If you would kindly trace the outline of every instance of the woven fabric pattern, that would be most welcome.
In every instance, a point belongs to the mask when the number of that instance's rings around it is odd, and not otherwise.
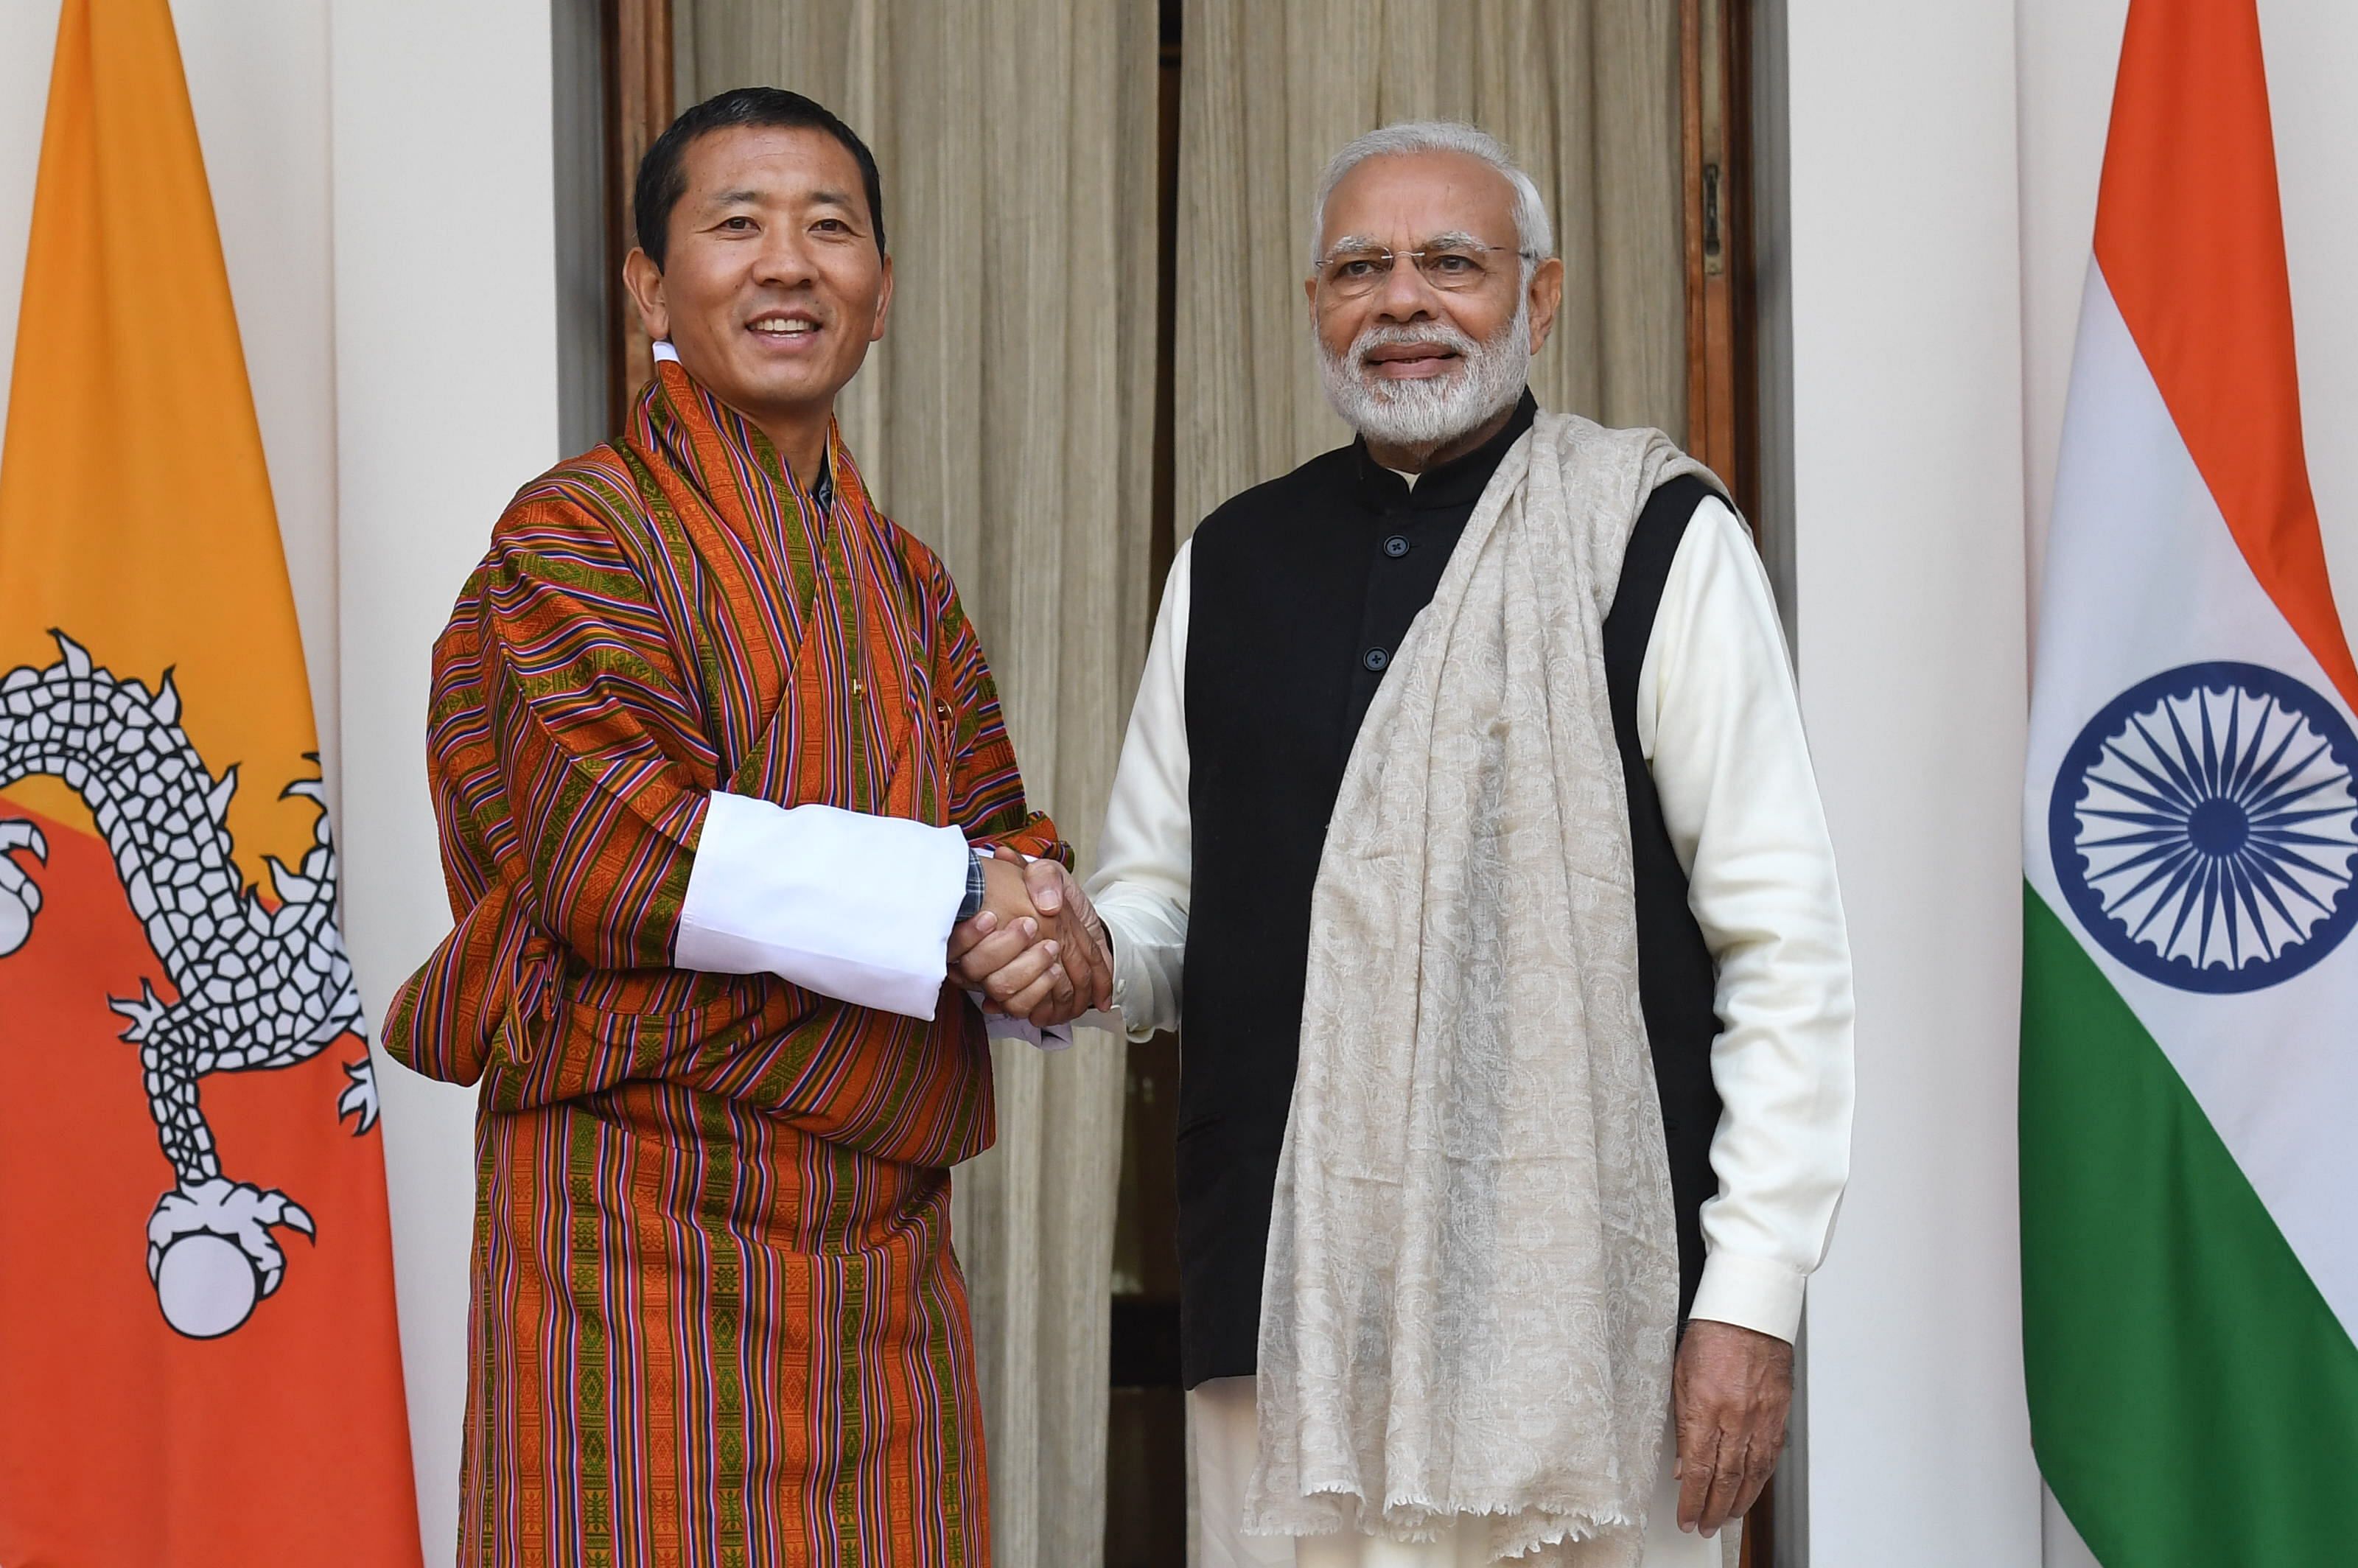
[[[1261,1459],[1248,1493],[1249,1528],[1311,1536],[1346,1529],[1401,1541],[1431,1541],[1479,1515],[1491,1559],[1549,1568],[1635,1568],[1640,1558],[1669,1397],[1679,1268],[1663,1129],[1640,1002],[1630,833],[1601,636],[1633,525],[1656,484],[1702,468],[1655,430],[1608,430],[1574,416],[1543,415],[1506,456],[1375,698],[1343,779],[1314,893],[1300,1061],[1276,1185],[1263,1299],[1257,1393]]]
[[[851,1006],[768,978],[698,974],[667,967],[709,791],[956,824],[974,839],[1068,859],[1049,821],[1028,811],[981,649],[938,559],[876,511],[839,436],[829,442],[833,503],[823,516],[757,430],[666,362],[622,438],[536,480],[513,501],[437,648],[428,761],[457,929],[394,1000],[386,1048],[428,1076],[481,1086],[460,1561],[469,1563],[979,1564],[990,1557],[980,1420],[965,1287],[948,1242],[949,1166],[992,1141],[990,1062],[979,1014],[953,990],[931,1022]]]

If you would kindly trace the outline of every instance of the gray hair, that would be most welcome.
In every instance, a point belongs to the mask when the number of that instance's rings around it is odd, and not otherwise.
[[[1537,262],[1554,254],[1552,227],[1541,193],[1532,178],[1514,162],[1498,139],[1473,125],[1458,122],[1433,120],[1397,123],[1360,135],[1344,146],[1327,163],[1317,182],[1310,216],[1309,265],[1314,273],[1322,257],[1325,213],[1332,191],[1350,170],[1371,157],[1433,152],[1455,152],[1474,157],[1492,167],[1508,180],[1514,192],[1513,212],[1526,277]]]

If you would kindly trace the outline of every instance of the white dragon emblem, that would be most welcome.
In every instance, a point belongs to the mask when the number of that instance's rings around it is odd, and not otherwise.
[[[316,841],[297,871],[268,859],[277,905],[270,906],[241,879],[225,818],[238,778],[234,765],[215,780],[178,724],[180,702],[168,670],[156,693],[94,665],[87,651],[56,632],[61,660],[43,669],[19,667],[0,679],[0,790],[38,774],[59,778],[87,804],[114,858],[123,889],[176,996],[166,1002],[144,979],[141,997],[109,1000],[130,1022],[122,1037],[139,1047],[149,1108],[176,1179],[147,1222],[147,1268],[167,1323],[189,1337],[213,1338],[236,1329],[282,1281],[286,1258],[273,1233],[281,1225],[312,1237],[313,1219],[287,1195],[226,1177],[199,1100],[199,1082],[210,1073],[279,1069],[305,1061],[346,1034],[365,1038],[362,1006],[336,921],[337,861],[319,780],[294,781],[284,793],[319,805]],[[33,822],[0,818],[0,959],[22,948],[42,903],[41,890],[14,852],[46,863],[48,846]],[[366,1053],[348,1065],[336,1115],[358,1118],[355,1136],[368,1132],[377,1117],[377,1089]]]

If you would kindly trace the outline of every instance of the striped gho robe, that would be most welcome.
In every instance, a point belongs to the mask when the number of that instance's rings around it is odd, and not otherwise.
[[[823,517],[753,427],[665,362],[622,438],[551,471],[512,502],[436,649],[428,760],[457,928],[395,999],[384,1031],[389,1052],[430,1077],[481,1085],[460,1560],[470,1564],[985,1565],[990,1552],[982,1433],[965,1284],[949,1246],[949,1167],[993,1141],[991,1079],[981,1016],[953,989],[931,1022],[838,1001],[771,978],[700,974],[670,966],[709,791],[902,816],[1070,861],[1050,822],[1029,812],[983,654],[941,562],[873,508],[838,438],[829,439],[833,503]]]

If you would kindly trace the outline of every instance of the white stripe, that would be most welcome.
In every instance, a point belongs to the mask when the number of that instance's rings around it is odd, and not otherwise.
[[[2350,1120],[2358,1102],[2358,933],[2307,971],[2264,989],[2223,996],[2177,989],[2122,966],[2083,930],[2061,892],[2048,843],[2048,805],[2067,751],[2097,710],[2140,680],[2183,665],[2223,659],[2265,665],[2298,679],[2351,717],[2330,681],[2252,573],[2184,444],[2099,270],[2090,267],[2062,440],[2039,637],[2026,790],[2026,863],[2031,881],[2161,1045],[2344,1326],[2358,1336],[2358,1252],[2348,1208],[2358,1189],[2358,1139]]]

